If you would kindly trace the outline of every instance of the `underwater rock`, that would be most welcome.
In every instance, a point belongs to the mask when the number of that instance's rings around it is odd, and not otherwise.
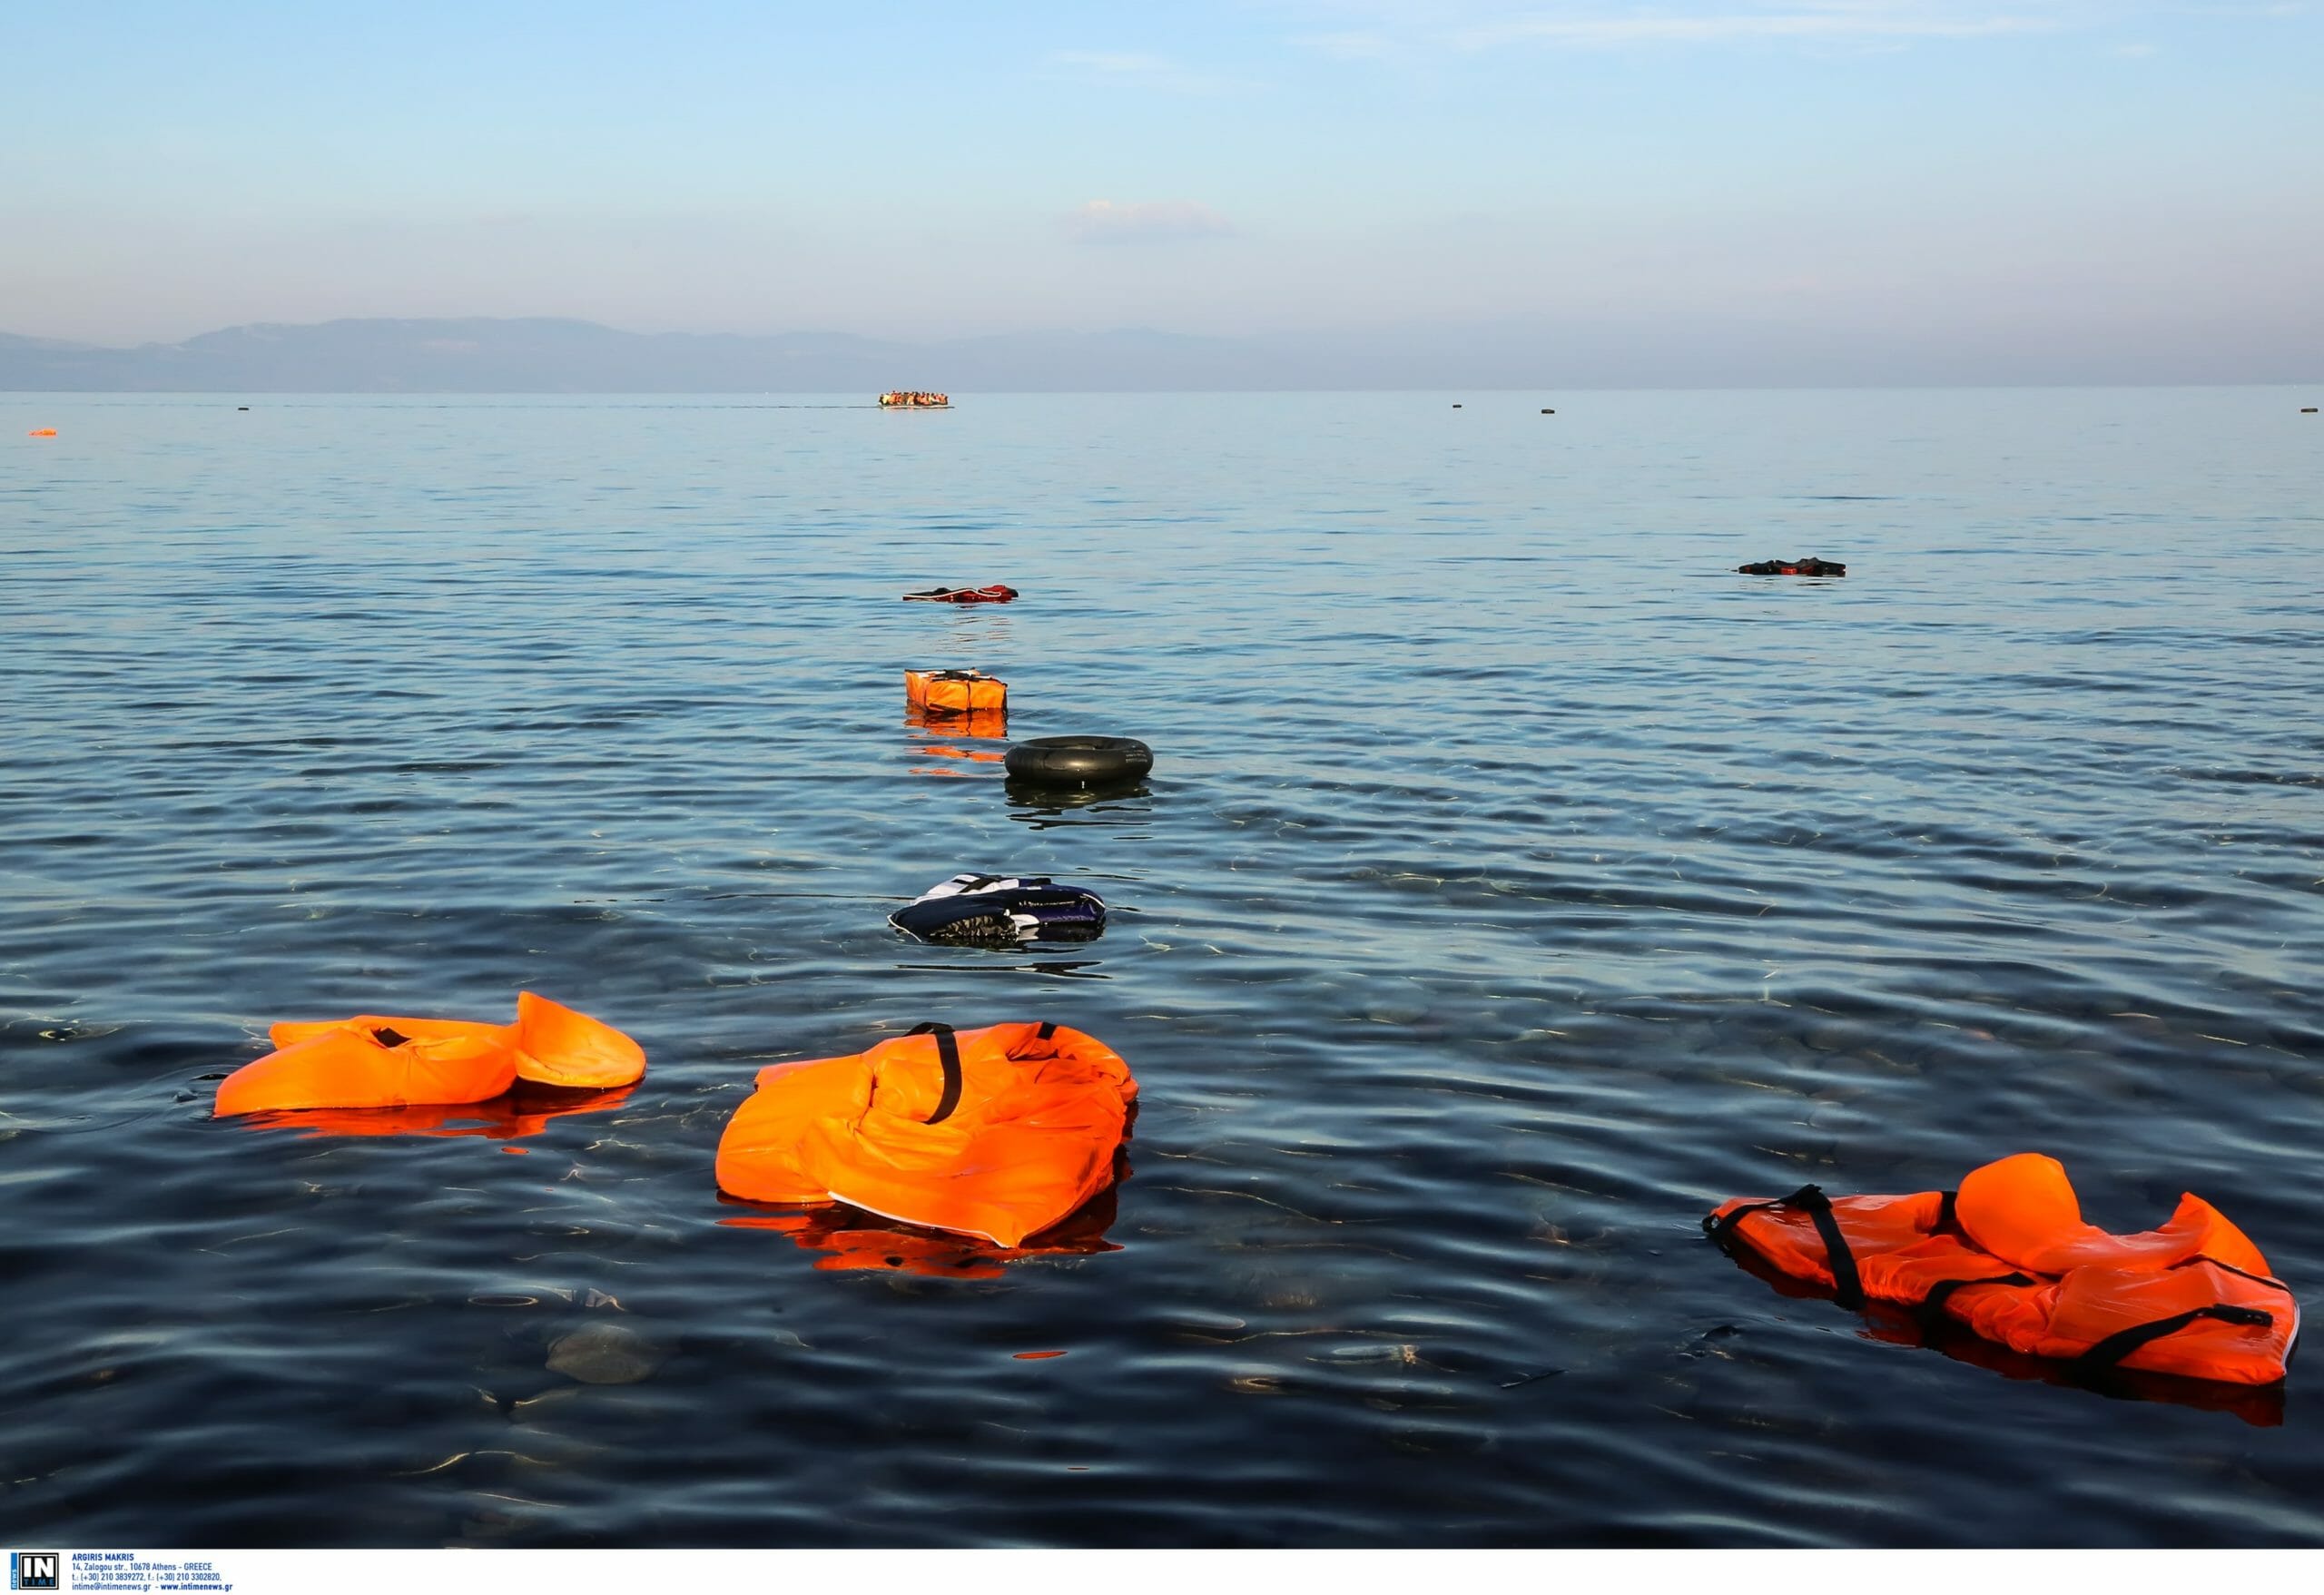
[[[565,1334],[550,1344],[547,1368],[590,1385],[635,1383],[650,1377],[668,1357],[667,1350],[632,1328],[609,1323],[589,1324]]]

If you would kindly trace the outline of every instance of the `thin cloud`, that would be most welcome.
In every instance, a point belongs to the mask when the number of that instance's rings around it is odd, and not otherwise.
[[[1892,4],[1875,0],[1863,4],[1805,5],[1780,10],[1671,10],[1574,15],[1530,15],[1461,31],[1452,42],[1469,50],[1522,41],[1576,46],[1705,44],[1752,39],[1894,41],[1914,39],[1965,39],[2050,32],[2062,25],[2059,17],[1933,5]]]
[[[1066,219],[1068,231],[1080,241],[1091,243],[1150,243],[1232,236],[1236,230],[1219,212],[1208,206],[1187,199],[1120,202],[1098,198],[1083,203]]]
[[[1293,42],[1324,55],[1338,60],[1385,60],[1395,54],[1396,47],[1389,38],[1378,33],[1362,32],[1340,32],[1300,36]]]
[[[1467,53],[1519,43],[1555,48],[1709,45],[1757,41],[1901,46],[1917,40],[1975,40],[2104,29],[2182,10],[2181,0],[1439,0],[1424,6],[1407,0],[1306,0],[1307,14],[1338,22],[1346,29],[1294,35],[1290,44],[1328,57],[1408,58],[1446,49]],[[2222,0],[2197,13],[2217,20],[2236,10]],[[2241,15],[2259,15],[2247,0]],[[2300,0],[2274,0],[2296,7]]]
[[[1070,74],[1119,87],[1199,96],[1226,94],[1256,86],[1246,81],[1193,70],[1167,57],[1141,52],[1058,51],[1047,57],[1051,66]]]

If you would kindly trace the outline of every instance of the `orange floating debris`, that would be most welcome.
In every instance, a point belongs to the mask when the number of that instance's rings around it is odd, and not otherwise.
[[[975,715],[981,713],[1004,714],[1007,706],[1007,684],[976,670],[905,671],[908,707],[931,715]]]
[[[632,1038],[608,1025],[530,992],[520,992],[514,1032],[517,1079],[557,1087],[604,1089],[630,1084],[642,1077],[646,1062],[642,1048]]]
[[[30,430],[27,435],[34,438],[54,438],[57,434],[55,428],[42,428]]]
[[[337,1021],[277,1023],[269,1033],[276,1051],[241,1068],[221,1084],[213,1110],[217,1117],[275,1110],[391,1108],[481,1102],[507,1093],[519,1079],[549,1086],[601,1088],[628,1085],[643,1075],[643,1049],[618,1030],[530,992],[519,994],[517,1019],[512,1025],[369,1015]]]
[[[2187,1194],[2162,1229],[2118,1236],[2086,1224],[2064,1170],[2053,1159],[2028,1152],[1973,1170],[1957,1190],[1905,1196],[1828,1197],[1814,1185],[1778,1199],[1731,1199],[1703,1221],[1720,1244],[1741,1247],[1787,1276],[1832,1291],[1843,1306],[1886,1301],[1939,1314],[2018,1354],[2070,1360],[2081,1373],[2120,1368],[2241,1384],[2280,1382],[2300,1324],[2298,1303],[2251,1241],[2207,1202]]]
[[[789,1205],[837,1201],[892,1219],[1012,1246],[1068,1217],[1111,1182],[1136,1084],[1122,1058],[1091,1037],[1054,1024],[1019,1022],[955,1033],[947,1026],[926,1026],[853,1056],[769,1067],[758,1073],[756,1092],[738,1108],[721,1138],[714,1170],[720,1190],[744,1200]]]

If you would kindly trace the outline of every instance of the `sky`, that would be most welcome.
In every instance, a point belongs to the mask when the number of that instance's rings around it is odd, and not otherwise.
[[[2132,0],[1287,0],[1177,5],[402,4],[54,5],[0,4],[0,89],[12,145],[0,174],[0,331],[116,344],[175,340],[227,324],[359,316],[559,315],[645,331],[841,330],[898,338],[1141,328],[1196,334],[1548,335],[1561,329],[1651,340],[1738,328],[1974,347],[2034,338],[2250,354],[2324,349],[2324,4],[2153,4]]]

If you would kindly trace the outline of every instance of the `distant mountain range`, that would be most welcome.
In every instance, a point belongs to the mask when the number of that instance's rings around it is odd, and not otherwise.
[[[127,350],[0,334],[0,391],[874,393],[892,387],[967,392],[1065,391],[1700,388],[2295,382],[2324,375],[2324,340],[2313,327],[2248,330],[2241,337],[2107,336],[2048,321],[1966,329],[1896,319],[1873,327],[1705,317],[1690,324],[1641,311],[1625,318],[1580,317],[1565,325],[1399,327],[1369,332],[1214,339],[1144,330],[1028,333],[916,342],[828,332],[748,335],[626,332],[580,320],[552,319],[346,320],[303,325],[259,323]]]
[[[1286,381],[1281,356],[1255,342],[1135,331],[1031,334],[912,343],[833,333],[794,333],[766,336],[626,332],[584,321],[555,319],[462,319],[458,320],[348,320],[311,325],[252,324],[204,334],[181,342],[118,349],[0,334],[0,389],[43,391],[361,392],[863,392],[899,387],[964,390],[1238,389],[1349,385],[1352,370],[1332,382],[1328,361],[1299,360],[1301,380]]]

